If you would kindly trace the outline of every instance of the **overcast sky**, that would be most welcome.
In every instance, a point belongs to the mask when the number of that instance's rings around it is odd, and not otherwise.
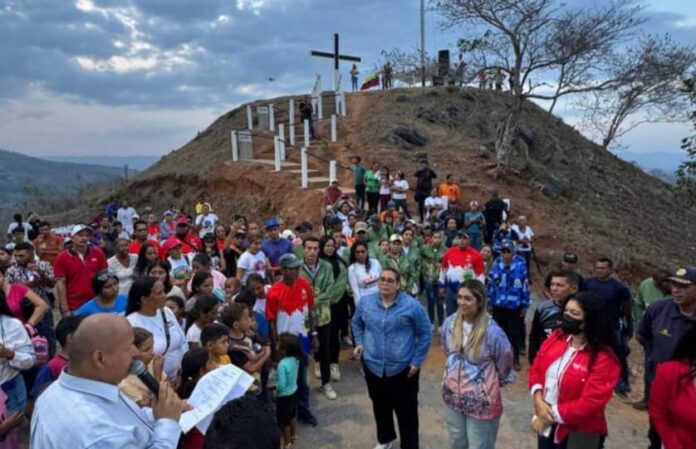
[[[286,94],[309,92],[317,72],[323,74],[328,89],[331,62],[308,57],[309,49],[332,51],[332,33],[341,33],[341,52],[363,57],[362,74],[366,74],[377,60],[381,49],[418,47],[419,0],[0,0],[0,148],[36,155],[134,154],[159,156],[181,146],[220,115],[244,102]],[[649,0],[647,12],[649,32],[668,32],[684,43],[696,43],[696,3],[692,0]],[[623,141],[635,151],[678,151],[679,140],[690,131],[688,125],[651,124],[637,129]],[[455,47],[456,34],[439,31],[435,13],[427,12],[426,48],[433,54],[438,49]],[[566,107],[557,112],[573,122],[574,112]],[[350,67],[343,65],[344,79]]]

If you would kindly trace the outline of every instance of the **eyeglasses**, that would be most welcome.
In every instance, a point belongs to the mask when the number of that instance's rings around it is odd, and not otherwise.
[[[394,278],[388,278],[380,277],[378,280],[379,282],[389,284],[394,284],[396,283],[396,279]]]

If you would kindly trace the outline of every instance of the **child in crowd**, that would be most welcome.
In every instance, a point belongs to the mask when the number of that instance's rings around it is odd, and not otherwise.
[[[202,330],[200,338],[202,346],[206,348],[209,352],[209,355],[217,367],[224,365],[231,364],[230,358],[228,354],[229,346],[229,329],[224,325],[217,323],[207,324]]]
[[[279,335],[276,348],[279,360],[277,368],[276,389],[276,407],[277,421],[282,433],[283,449],[291,449],[296,439],[295,432],[297,409],[297,385],[300,362],[304,355],[300,345],[299,337],[293,334],[287,333]]]
[[[40,367],[31,390],[28,397],[27,416],[31,416],[34,402],[39,395],[51,383],[57,379],[68,363],[68,353],[73,334],[84,317],[76,316],[71,316],[63,319],[58,323],[55,329],[56,338],[59,344],[59,350],[57,354],[44,365]]]
[[[189,296],[185,303],[185,312],[190,312],[195,305],[198,299],[204,296],[210,295],[213,293],[214,287],[213,278],[211,274],[206,272],[198,272],[193,277],[189,290]]]
[[[217,367],[207,348],[198,347],[189,350],[184,356],[182,360],[181,371],[181,383],[177,393],[181,399],[188,399],[195,388],[198,381],[206,374]],[[189,449],[203,449],[204,435],[195,427],[183,436],[183,446]]]
[[[254,294],[247,289],[239,294],[236,299],[236,303],[245,304],[254,312],[251,314],[252,322],[251,330],[256,336],[255,340],[259,341],[262,344],[269,344],[270,338],[270,331],[268,321],[263,311],[258,311],[256,305],[258,301]]]
[[[234,302],[236,298],[239,294],[241,290],[241,284],[239,280],[235,277],[229,277],[225,282],[225,304],[230,304]]]
[[[211,295],[206,295],[198,299],[188,318],[188,327],[186,331],[186,339],[190,348],[201,347],[201,331],[203,327],[214,322],[217,317],[219,304],[216,298]]]
[[[255,379],[256,388],[252,387],[252,391],[257,390],[261,385],[261,370],[270,358],[271,354],[270,347],[254,343],[252,339],[247,333],[251,331],[252,322],[251,311],[247,304],[236,303],[225,309],[220,321],[230,329],[230,342],[229,353],[232,363],[250,373]]]
[[[147,366],[150,374],[159,382],[167,377],[163,371],[164,365],[164,358],[159,354],[154,354],[154,338],[152,333],[144,328],[134,327],[133,332],[134,340],[133,344],[138,349],[138,355],[134,356],[134,360],[140,360]],[[130,374],[119,383],[119,389],[123,394],[142,407],[150,406],[153,398],[151,392],[139,378],[134,374]]]
[[[173,296],[167,296],[165,300],[165,306],[169,307],[172,311],[181,327],[185,328],[186,326],[185,310],[184,312],[185,305],[181,297],[175,295]]]

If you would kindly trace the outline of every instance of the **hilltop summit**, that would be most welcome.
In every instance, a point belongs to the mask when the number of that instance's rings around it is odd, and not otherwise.
[[[347,94],[348,115],[339,121],[338,143],[328,143],[328,128],[319,128],[321,142],[312,146],[310,166],[325,173],[329,170],[323,160],[334,159],[347,168],[351,155],[360,155],[368,165],[376,160],[395,170],[405,170],[412,185],[418,159],[426,155],[441,181],[447,173],[452,173],[461,185],[464,200],[486,202],[491,188],[498,187],[503,197],[511,198],[513,215],[526,214],[538,237],[536,247],[541,259],[546,261],[557,260],[561,251],[576,250],[589,268],[591,258],[604,254],[619,261],[622,267],[635,276],[644,275],[654,268],[696,259],[696,213],[681,206],[668,186],[589,141],[576,130],[531,102],[525,103],[515,143],[528,157],[518,169],[496,180],[494,145],[497,125],[513,102],[509,92],[441,87],[423,89],[400,89]],[[300,188],[298,175],[289,172],[271,173],[268,166],[246,162],[231,163],[230,130],[246,128],[245,108],[238,108],[221,116],[195,139],[164,157],[155,165],[141,173],[122,191],[111,193],[111,198],[128,197],[138,206],[150,205],[161,211],[171,204],[191,204],[198,194],[206,194],[223,218],[238,212],[264,219],[273,215],[283,216],[290,225],[308,218],[318,223],[320,217],[321,190]],[[338,174],[342,186],[352,186],[352,173],[340,168]],[[297,160],[297,149],[288,148],[289,160]],[[264,154],[272,159],[271,140]],[[277,104],[287,101],[290,97],[270,100]]]

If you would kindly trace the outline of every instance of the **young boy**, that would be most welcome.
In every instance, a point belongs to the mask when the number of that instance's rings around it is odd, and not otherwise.
[[[252,325],[251,310],[246,304],[240,303],[234,303],[225,309],[221,317],[221,322],[230,329],[229,336],[229,349],[228,353],[233,364],[243,369],[249,373],[260,383],[261,376],[260,375],[262,369],[269,359],[271,355],[271,351],[269,346],[262,346],[260,349],[247,334],[250,330]]]
[[[27,415],[30,416],[33,409],[33,404],[35,400],[49,384],[56,380],[68,363],[68,357],[69,347],[73,335],[84,316],[71,316],[63,319],[58,323],[55,329],[56,338],[60,346],[58,353],[44,365],[40,367],[31,390],[28,395],[29,403],[27,410]]]
[[[230,364],[231,362],[228,352],[229,348],[229,329],[224,325],[217,323],[213,323],[203,327],[200,338],[202,346],[207,348],[209,352],[211,360],[213,360],[218,367],[224,365]]]

